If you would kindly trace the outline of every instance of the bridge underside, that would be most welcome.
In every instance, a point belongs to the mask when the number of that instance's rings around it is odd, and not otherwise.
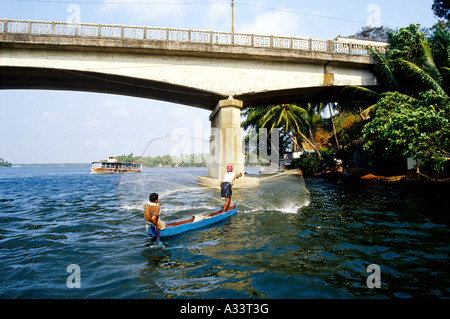
[[[101,73],[55,69],[41,68],[11,67],[0,67],[0,89],[33,89],[78,91],[113,94],[123,95],[158,100],[191,106],[213,111],[219,101],[229,97],[220,94],[168,83]],[[234,99],[243,101],[244,107],[250,107],[283,103],[320,102],[328,102],[345,101],[351,99],[342,86],[322,86],[318,87],[312,87],[248,93],[234,96]],[[376,90],[377,86],[369,87]]]
[[[190,88],[160,82],[100,73],[41,68],[4,67],[0,67],[0,89],[34,89],[78,91],[113,94],[123,95],[164,101],[188,105],[195,107],[212,110],[219,100],[226,98],[225,96]]]
[[[242,100],[244,103],[244,107],[251,107],[269,105],[274,105],[284,103],[300,103],[307,102],[311,103],[318,102],[341,102],[354,101],[355,99],[350,90],[345,90],[346,86],[322,86],[318,87],[311,87],[263,92],[242,94],[238,96],[234,96],[235,99]],[[366,86],[366,88],[376,91],[380,88],[377,86]]]

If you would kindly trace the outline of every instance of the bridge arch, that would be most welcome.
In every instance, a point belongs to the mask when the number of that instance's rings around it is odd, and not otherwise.
[[[186,105],[209,110],[212,110],[219,100],[226,98],[225,96],[197,89],[169,83],[135,78],[125,76],[83,71],[46,68],[16,67],[0,67],[0,72],[1,76],[0,85],[1,89],[32,89],[76,91],[113,94],[152,99]]]

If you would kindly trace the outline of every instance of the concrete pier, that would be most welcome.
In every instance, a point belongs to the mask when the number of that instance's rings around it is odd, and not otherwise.
[[[226,166],[232,165],[236,174],[242,173],[243,176],[234,181],[233,188],[252,187],[259,187],[259,179],[255,178],[246,177],[244,170],[244,157],[242,141],[242,129],[240,125],[240,111],[243,106],[243,102],[230,97],[228,100],[220,100],[210,116],[211,126],[210,149],[210,156],[208,164],[208,176],[202,176],[198,178],[199,185],[207,187],[219,187],[221,179],[226,172]]]

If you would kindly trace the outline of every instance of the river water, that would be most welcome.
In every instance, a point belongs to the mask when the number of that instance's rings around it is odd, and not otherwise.
[[[219,189],[202,189],[197,184],[197,176],[207,175],[207,168],[145,168],[141,174],[111,175],[92,175],[88,167],[22,167],[0,169],[0,298],[450,298],[449,261],[449,219],[444,200],[433,192],[425,192],[393,183],[352,183],[332,182],[316,178],[303,179],[297,175],[258,176],[262,181],[259,189],[234,189],[232,198],[238,201],[238,214],[216,225],[163,240],[165,248],[157,247],[144,229],[143,209],[150,192],[159,192],[162,204],[162,217],[165,221],[217,208],[222,205]],[[73,269],[69,265],[77,265],[80,288],[68,288],[75,282]],[[367,266],[376,264],[379,272],[367,272]],[[368,283],[376,283],[379,278],[380,288],[369,288]],[[258,169],[248,168],[248,173],[257,173]]]

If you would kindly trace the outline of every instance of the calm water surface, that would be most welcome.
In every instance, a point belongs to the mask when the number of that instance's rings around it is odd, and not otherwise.
[[[232,195],[239,203],[239,214],[212,227],[165,239],[163,248],[156,247],[144,228],[143,209],[150,192],[159,192],[162,204],[162,218],[169,220],[213,209],[222,205],[219,189],[201,189],[196,182],[198,175],[207,175],[206,168],[146,168],[141,174],[113,175],[91,175],[88,167],[65,168],[23,167],[0,169],[0,298],[397,298],[450,298],[449,261],[449,219],[444,200],[433,193],[414,190],[390,183],[336,183],[314,178],[306,179],[291,175],[262,176],[260,189],[234,190]],[[381,273],[381,288],[368,289],[366,282],[370,273],[365,271],[371,263],[379,265]],[[71,274],[66,268],[72,264],[79,265],[81,272],[81,288],[67,288],[67,279]],[[257,173],[257,169],[247,169],[251,173]]]

